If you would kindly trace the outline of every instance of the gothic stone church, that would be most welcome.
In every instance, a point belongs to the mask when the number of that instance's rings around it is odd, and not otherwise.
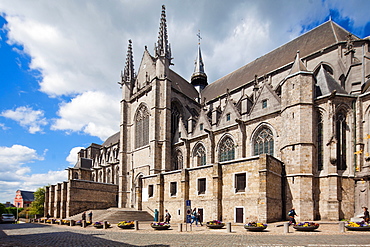
[[[165,8],[163,7],[160,21],[159,34],[153,55],[145,47],[139,69],[134,70],[132,43],[129,42],[126,62],[120,81],[122,91],[120,131],[107,139],[103,144],[93,144],[80,151],[78,161],[74,168],[69,168],[69,181],[46,187],[45,212],[55,217],[68,217],[85,210],[115,207],[152,212],[158,208],[162,220],[165,208],[171,211],[173,222],[183,222],[186,218],[186,201],[191,200],[191,207],[200,209],[204,221],[216,219],[228,222],[244,223],[251,220],[267,222],[283,220],[291,207],[295,207],[302,220],[331,220],[348,219],[361,212],[363,206],[370,206],[369,182],[370,167],[370,37],[360,39],[330,20],[295,39],[212,83],[208,83],[199,46],[194,71],[189,82],[171,69],[171,49],[168,41]]]

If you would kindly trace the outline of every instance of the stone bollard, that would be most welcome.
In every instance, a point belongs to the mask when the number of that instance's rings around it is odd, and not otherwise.
[[[339,232],[344,233],[345,231],[345,222],[341,221],[340,223],[339,221]]]
[[[231,222],[227,222],[226,224],[227,228],[227,233],[231,233],[232,232],[231,229]]]
[[[70,222],[70,226],[74,226],[75,225],[75,221],[74,220],[70,220],[69,224]]]
[[[136,232],[138,229],[139,231],[139,223],[136,219],[134,222]]]
[[[62,225],[63,221],[64,220],[60,219],[59,224],[60,225]]]
[[[86,226],[86,220],[82,220],[81,224],[82,223],[81,225],[84,229]]]
[[[289,222],[285,222],[287,223],[284,223],[284,233],[289,233]]]
[[[108,223],[105,219],[105,221],[103,221],[103,229],[107,229],[108,227]]]
[[[51,224],[55,224],[55,219],[51,219]]]
[[[178,231],[181,232],[182,232],[182,223],[178,223]]]

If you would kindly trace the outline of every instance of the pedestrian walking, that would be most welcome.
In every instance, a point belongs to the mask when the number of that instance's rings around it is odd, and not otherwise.
[[[155,209],[154,212],[154,222],[158,222],[158,215],[159,213],[157,209]]]
[[[203,226],[201,216],[200,210],[198,208],[197,215],[196,216],[198,221],[201,226]]]
[[[296,223],[295,216],[298,216],[295,211],[295,208],[292,208],[288,213],[289,221],[289,225],[293,225],[291,224],[295,225]]]
[[[198,224],[198,216],[196,208],[194,208],[192,212],[191,219],[192,219],[191,224],[195,223],[194,222],[194,220],[197,226]]]
[[[364,212],[364,216],[361,218],[363,218],[365,222],[369,223],[370,215],[369,217],[369,212],[367,207],[363,207]]]
[[[82,215],[82,220],[86,220],[86,212],[83,212]]]
[[[171,214],[169,213],[167,209],[165,211],[165,223],[170,223],[171,218]]]
[[[93,214],[91,210],[88,215],[90,223],[91,221],[92,223],[92,218]]]

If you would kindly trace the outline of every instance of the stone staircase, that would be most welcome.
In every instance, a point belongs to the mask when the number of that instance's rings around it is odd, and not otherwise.
[[[146,211],[140,211],[135,209],[129,208],[108,208],[110,209],[93,210],[87,210],[86,213],[86,220],[88,220],[88,212],[92,211],[93,215],[92,218],[93,222],[100,221],[105,221],[105,220],[112,224],[116,224],[121,221],[131,221],[135,220],[142,221],[153,221],[153,216]],[[82,213],[80,213],[67,218],[70,219],[76,220],[81,220],[82,216]]]

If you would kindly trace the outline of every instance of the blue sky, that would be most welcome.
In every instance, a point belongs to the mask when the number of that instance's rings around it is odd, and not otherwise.
[[[202,38],[202,52],[206,72],[211,82],[276,48],[331,18],[337,23],[361,38],[370,36],[369,0],[331,1],[312,0],[292,1],[288,0],[282,1],[269,0],[257,1],[222,1],[204,0],[200,1],[138,0],[107,1],[93,0],[88,1],[2,0],[0,4],[0,146],[0,202],[13,201],[16,189],[33,190],[45,185],[67,180],[65,168],[75,165],[77,150],[93,143],[102,143],[106,138],[119,130],[119,102],[121,95],[118,83],[125,61],[128,39],[133,41],[135,67],[138,68],[145,44],[152,52],[156,43],[162,3],[166,5],[168,30],[175,65],[172,69],[188,80],[192,74],[197,48],[197,33],[200,29]]]

